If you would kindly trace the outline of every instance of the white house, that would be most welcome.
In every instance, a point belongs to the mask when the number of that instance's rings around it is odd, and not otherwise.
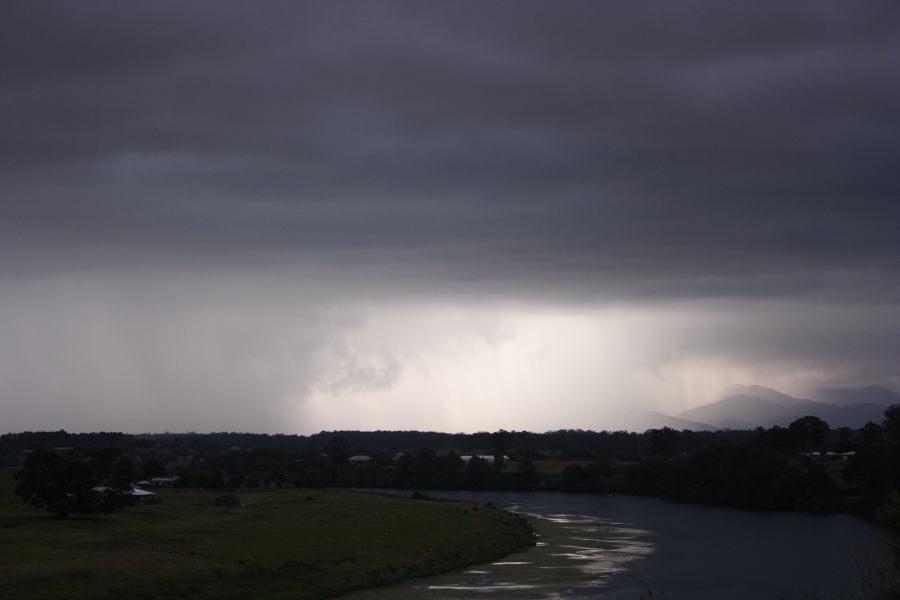
[[[354,455],[348,459],[350,464],[359,465],[364,465],[368,463],[372,460],[370,456],[364,455]]]
[[[128,500],[131,505],[142,505],[151,503],[155,493],[135,487],[133,487],[129,490],[124,490],[120,492],[120,495]],[[92,488],[92,491],[102,494],[113,491],[113,488],[106,486],[97,486]]]
[[[139,505],[150,504],[153,500],[155,493],[153,492],[134,487],[128,492],[123,492],[123,495],[128,497],[133,505]]]
[[[495,459],[495,455],[464,455],[459,458],[465,463],[467,463],[474,457],[487,461],[489,463],[493,463]],[[505,455],[503,455],[503,460],[508,462],[509,458]]]

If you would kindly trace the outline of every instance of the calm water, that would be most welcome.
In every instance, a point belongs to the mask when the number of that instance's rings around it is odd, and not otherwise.
[[[860,519],[844,515],[817,516],[788,513],[761,513],[669,503],[658,499],[622,496],[508,492],[435,492],[437,496],[491,502],[531,516],[539,536],[537,546],[495,562],[459,571],[345,596],[352,600],[564,599],[581,598],[695,600],[764,600],[787,599],[848,600],[866,598],[866,584],[886,562],[880,529]]]

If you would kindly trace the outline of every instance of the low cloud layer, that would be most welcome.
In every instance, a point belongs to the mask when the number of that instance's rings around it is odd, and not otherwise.
[[[679,3],[411,2],[159,2],[127,7],[115,2],[22,4],[3,7],[0,22],[0,323],[0,423],[2,428],[315,430],[322,427],[427,427],[437,429],[600,427],[617,406],[677,410],[709,399],[729,383],[770,383],[800,394],[812,384],[897,383],[900,360],[900,204],[900,78],[900,6],[891,2],[856,3],[796,1],[737,6],[708,1]],[[523,358],[529,346],[552,348],[553,360]]]

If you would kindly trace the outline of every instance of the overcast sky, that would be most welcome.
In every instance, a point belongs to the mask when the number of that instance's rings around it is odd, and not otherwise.
[[[0,13],[0,430],[247,431],[305,433],[337,428],[471,430],[619,427],[632,407],[674,413],[716,399],[729,385],[757,383],[804,396],[818,386],[880,383],[900,390],[900,2],[886,0],[547,2],[514,1],[394,2],[92,2],[4,2]]]

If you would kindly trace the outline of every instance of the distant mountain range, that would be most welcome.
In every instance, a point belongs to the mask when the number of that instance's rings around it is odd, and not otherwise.
[[[647,410],[633,410],[628,412],[626,417],[628,430],[643,432],[649,429],[660,429],[667,427],[677,430],[692,430],[696,431],[717,429],[717,427],[709,424],[682,418],[670,416],[658,412]]]
[[[900,403],[900,394],[882,386],[874,385],[858,388],[818,388],[811,399],[821,402],[829,403],[839,406],[850,406],[856,404],[872,404],[885,407]]]
[[[832,428],[843,427],[859,428],[870,422],[881,423],[886,406],[900,403],[900,394],[880,386],[872,386],[857,388],[825,388],[815,391],[815,400],[795,398],[772,389],[755,386],[734,386],[726,396],[716,402],[693,408],[678,414],[676,418],[715,428],[748,429],[759,427],[786,426],[796,419],[810,415],[818,417],[827,422]],[[703,429],[708,427],[684,427],[691,429]]]

